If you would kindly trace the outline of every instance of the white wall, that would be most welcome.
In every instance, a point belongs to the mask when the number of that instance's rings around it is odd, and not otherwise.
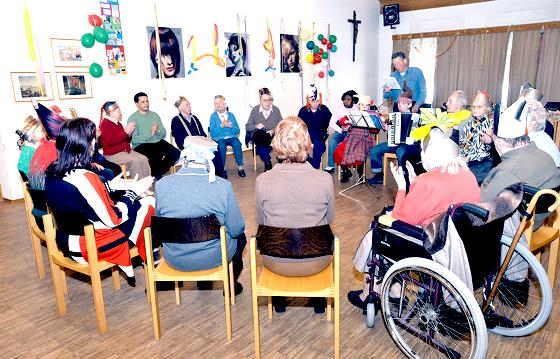
[[[244,1],[218,0],[201,2],[162,0],[156,1],[159,26],[182,28],[184,49],[190,35],[197,37],[197,55],[212,51],[213,23],[218,25],[220,40],[220,55],[224,50],[223,32],[237,32],[237,13],[242,19],[247,18],[247,32],[250,36],[251,78],[225,78],[225,70],[212,65],[212,59],[198,61],[199,71],[183,79],[170,79],[165,81],[167,88],[167,100],[163,101],[160,80],[150,80],[146,26],[154,26],[153,1],[143,0],[120,0],[121,17],[128,75],[109,76],[103,45],[99,44],[88,50],[89,62],[96,61],[104,67],[104,77],[93,80],[93,99],[58,100],[57,88],[54,83],[54,101],[44,102],[48,106],[56,104],[64,110],[74,107],[80,115],[98,122],[100,105],[107,100],[118,100],[125,118],[136,110],[132,97],[138,91],[145,91],[150,96],[151,109],[159,113],[168,130],[171,119],[176,113],[173,103],[180,94],[188,97],[195,113],[206,127],[213,108],[213,95],[222,94],[243,128],[251,107],[258,103],[257,89],[265,86],[270,88],[283,115],[296,114],[302,104],[301,81],[299,75],[264,72],[269,58],[262,45],[266,39],[266,17],[268,17],[275,44],[276,58],[275,66],[279,69],[281,49],[278,36],[281,32],[297,34],[299,20],[304,30],[325,34],[330,23],[331,33],[337,35],[338,52],[333,54],[330,67],[335,71],[335,76],[326,80],[315,79],[323,93],[326,104],[332,107],[338,104],[341,93],[349,89],[374,95],[377,87],[378,14],[379,4],[378,0],[315,0],[305,1],[291,0],[262,2],[258,0]],[[19,154],[16,144],[17,137],[14,133],[26,116],[34,113],[30,104],[13,101],[10,72],[35,72],[35,66],[29,59],[23,19],[23,2],[15,1],[5,10],[3,27],[10,32],[10,45],[1,60],[0,85],[1,91],[0,104],[5,116],[0,123],[0,180],[4,196],[10,200],[22,197],[16,166]],[[55,73],[71,69],[53,67],[50,38],[80,38],[82,34],[92,30],[86,16],[92,13],[99,14],[99,5],[97,0],[27,0],[32,22],[33,33],[39,45],[44,71],[52,73],[53,81]],[[362,22],[359,28],[356,62],[352,64],[352,25],[346,21],[357,10],[357,16]],[[313,69],[304,61],[307,51],[303,45],[304,83],[306,87],[313,79]],[[75,70],[88,71],[84,68]]]
[[[556,21],[560,21],[560,0],[538,0],[534,1],[520,0],[496,0],[494,1],[422,10],[404,12],[400,14],[400,24],[394,30],[383,26],[383,19],[381,14],[379,25],[379,48],[378,57],[379,71],[378,78],[382,79],[383,75],[390,73],[392,45],[392,35],[453,30],[460,29],[502,26]],[[381,86],[378,82],[376,93],[378,102],[382,97],[382,91]]]

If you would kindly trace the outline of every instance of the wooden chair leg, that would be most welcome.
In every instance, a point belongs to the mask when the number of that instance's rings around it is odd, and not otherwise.
[[[148,271],[146,265],[146,264],[143,265],[145,281],[146,295],[147,304],[151,304],[150,295],[150,289],[148,275]]]
[[[557,268],[557,263],[559,252],[560,247],[559,249],[560,238],[557,238],[552,242],[550,244],[549,254],[548,275],[550,283],[552,288],[554,288],[556,272]]]
[[[388,173],[389,165],[389,159],[384,156],[383,159],[383,186],[387,186]]]
[[[226,322],[226,335],[228,340],[232,340],[232,324],[230,294],[231,296],[228,278],[224,278],[223,282],[224,290],[224,302],[225,306]]]
[[[340,356],[340,302],[339,298],[338,291],[336,291],[334,300],[334,353],[335,359],[338,359]]]
[[[101,335],[107,332],[107,325],[105,313],[104,304],[103,294],[101,280],[99,271],[94,271],[96,272],[91,273],[91,279],[93,295],[94,304],[96,313],[96,317],[98,326],[98,330]]]
[[[235,284],[233,270],[233,264],[231,260],[229,263],[228,269],[229,271],[229,278],[230,290],[231,304],[234,305],[235,303]]]
[[[337,170],[338,168],[337,173],[338,171],[338,177],[337,175],[339,182],[341,179],[341,166],[339,165],[337,165]]]
[[[270,321],[273,317],[273,310],[272,301],[272,297],[268,296],[267,298],[268,316],[268,317]]]
[[[175,281],[175,289],[176,305],[180,306],[181,304],[181,300],[180,291],[179,282],[177,281]]]
[[[330,298],[326,298],[327,304],[327,320],[330,321],[332,320],[331,305],[332,307],[332,298],[328,297]]]
[[[256,358],[259,359],[260,357],[260,334],[258,304],[258,297],[255,292],[255,288],[253,288],[252,298],[253,320],[254,332],[255,352]]]
[[[34,256],[36,264],[38,275],[41,280],[45,278],[45,269],[43,261],[41,241],[40,238],[33,234],[31,234],[31,239],[32,249]]]
[[[62,267],[61,269],[60,267],[59,274],[61,281],[64,294],[64,295],[68,295],[68,288],[66,276],[65,271]]]
[[[156,282],[150,279],[149,278],[148,288],[147,292],[149,293],[151,306],[153,325],[154,332],[154,336],[156,340],[160,340],[161,333],[160,322],[158,303],[157,293],[156,288]]]
[[[111,268],[113,284],[115,291],[119,291],[121,288],[120,277],[119,273],[118,268],[119,267],[115,266]]]
[[[59,272],[62,271],[58,265],[51,263],[50,268],[51,266],[51,275],[53,283],[55,294],[55,299],[57,308],[57,312],[59,316],[65,315],[67,310],[65,300],[65,295],[62,282],[61,276]]]

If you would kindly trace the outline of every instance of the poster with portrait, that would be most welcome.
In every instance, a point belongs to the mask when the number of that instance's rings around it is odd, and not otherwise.
[[[238,33],[233,33],[225,32],[224,37],[226,44],[226,48],[225,52],[226,58],[226,77],[251,76],[249,52],[248,48],[249,46],[249,35],[243,33],[240,37]]]
[[[281,53],[281,73],[300,73],[301,71],[299,43],[299,35],[282,34],[280,35]]]
[[[159,34],[161,53],[161,59],[160,63],[162,67],[162,72],[165,78],[185,78],[182,32],[180,28],[159,27]],[[150,58],[151,79],[159,78],[158,70],[156,33],[153,26],[147,26],[147,30],[149,54]]]

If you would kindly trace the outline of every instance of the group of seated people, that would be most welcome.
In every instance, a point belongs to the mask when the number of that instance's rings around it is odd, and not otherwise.
[[[523,94],[512,106],[523,117],[510,120],[505,115],[495,126],[490,97],[486,92],[477,92],[471,106],[471,116],[448,125],[417,123],[418,127],[431,126],[421,140],[392,147],[385,144],[374,144],[371,130],[349,126],[348,113],[353,109],[381,119],[377,112],[367,112],[372,100],[351,90],[342,95],[342,105],[332,114],[322,102],[322,96],[314,85],[310,87],[306,103],[295,116],[282,117],[267,87],[259,90],[260,105],[252,109],[246,128],[258,154],[265,164],[265,172],[257,176],[255,188],[257,225],[286,228],[308,228],[332,223],[334,219],[334,187],[331,175],[338,147],[342,146],[341,164],[364,164],[369,153],[373,173],[380,173],[383,154],[392,151],[397,153],[398,164],[390,166],[398,188],[392,216],[410,224],[424,226],[453,203],[489,201],[510,185],[521,182],[540,188],[560,187],[559,150],[544,132],[548,114],[532,93]],[[210,140],[196,115],[191,114],[190,102],[182,96],[174,103],[179,112],[172,120],[171,127],[178,149],[165,140],[166,131],[158,114],[149,110],[148,96],[140,91],[134,98],[138,111],[131,115],[126,126],[121,125],[122,114],[117,103],[111,100],[102,105],[99,133],[91,120],[80,117],[65,119],[39,104],[34,104],[42,124],[32,118],[26,120],[21,157],[17,167],[28,177],[30,187],[45,190],[48,205],[55,213],[79,212],[93,224],[100,258],[119,265],[128,276],[133,276],[129,248],[136,245],[145,260],[143,229],[150,225],[152,215],[175,218],[194,218],[215,214],[220,224],[226,225],[228,257],[233,263],[236,295],[244,289],[237,280],[243,267],[242,254],[246,244],[245,223],[232,186],[224,169],[226,146],[232,146],[240,178],[245,177],[237,119],[227,108],[224,97],[219,95],[214,98],[215,111],[210,118]],[[220,264],[220,238],[201,243],[163,243],[163,258],[174,268],[186,271],[209,269]],[[263,265],[280,275],[301,276],[319,273],[330,264],[332,257],[292,259],[262,256]],[[67,256],[79,262],[87,261],[84,237],[70,233],[57,233],[57,244]],[[467,107],[464,91],[455,91],[447,99],[447,114],[459,113]],[[397,104],[398,110],[403,113],[415,110],[409,91],[405,89]],[[348,294],[349,301],[364,310],[365,291],[353,291]],[[320,171],[320,159],[326,147],[329,128],[331,132],[327,171]],[[124,179],[118,175],[113,163],[126,165],[133,179]],[[512,237],[520,218],[513,215],[503,234]],[[277,312],[285,311],[286,301],[275,297],[274,306]],[[315,312],[324,312],[325,300],[313,300]],[[183,167],[174,174],[163,176],[177,162]],[[364,272],[366,260],[355,259],[356,268]],[[271,150],[276,152],[278,164],[272,166]],[[99,144],[103,149],[103,156],[98,151]]]

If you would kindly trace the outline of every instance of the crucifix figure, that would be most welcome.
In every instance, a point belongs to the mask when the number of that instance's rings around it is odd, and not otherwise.
[[[354,9],[353,14],[353,19],[348,19],[348,23],[349,22],[353,24],[353,62],[355,62],[355,48],[357,40],[358,30],[358,26],[361,22],[361,21],[356,19],[356,12]]]

